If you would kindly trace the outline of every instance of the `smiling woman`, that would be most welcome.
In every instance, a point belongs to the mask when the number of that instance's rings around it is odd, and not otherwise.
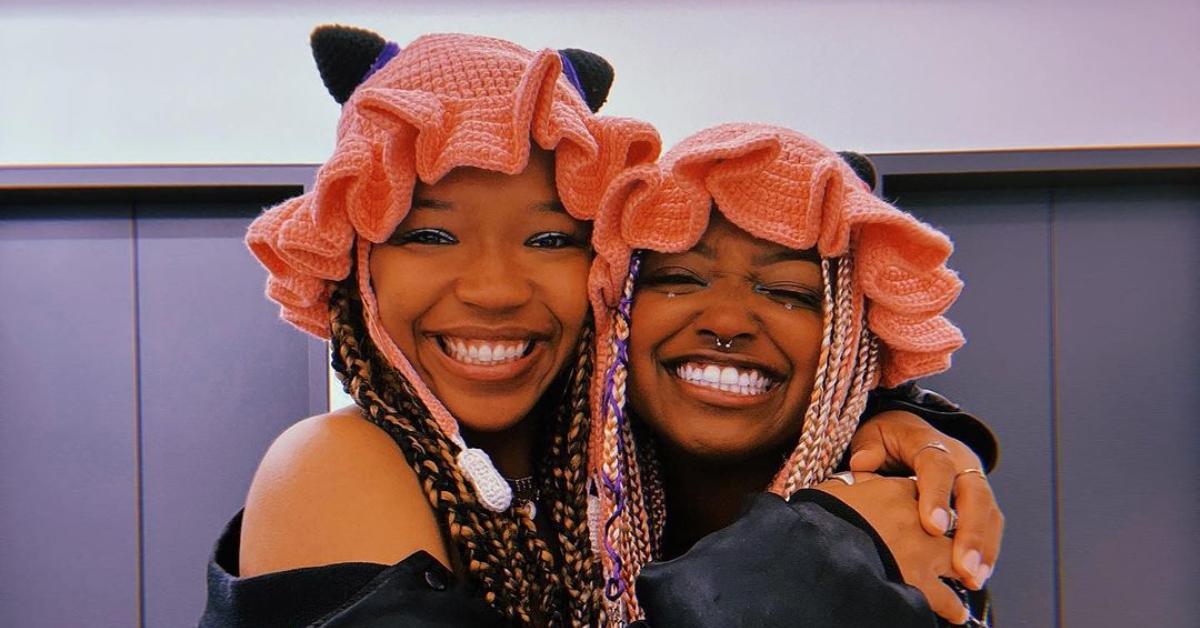
[[[310,192],[267,211],[251,225],[246,244],[269,272],[267,292],[288,322],[333,344],[333,365],[356,405],[299,421],[276,440],[259,465],[242,513],[230,523],[209,566],[209,602],[203,626],[395,625],[590,625],[598,612],[586,517],[586,414],[591,341],[586,285],[591,259],[588,224],[609,181],[627,168],[656,158],[659,137],[647,123],[593,115],[605,98],[613,74],[604,60],[579,50],[533,52],[503,40],[465,35],[427,35],[402,49],[372,33],[347,27],[321,27],[313,33],[314,56],[331,95],[343,106],[336,147]]]
[[[598,216],[594,242],[599,254],[591,284],[605,377],[594,390],[593,470],[598,484],[609,614],[630,621],[646,618],[653,625],[724,626],[929,626],[937,614],[955,623],[987,617],[979,594],[995,561],[1002,522],[980,468],[952,472],[958,508],[989,528],[966,549],[944,535],[954,527],[948,522],[922,530],[915,484],[908,479],[842,475],[831,481],[861,420],[871,390],[945,370],[964,337],[941,315],[956,300],[962,281],[944,265],[952,249],[947,237],[875,197],[841,156],[795,132],[765,125],[729,124],[699,132],[668,152],[658,165],[634,168],[613,185]],[[914,448],[919,452],[949,452],[936,438]]]
[[[480,443],[510,478],[531,475],[534,422],[520,422],[575,353],[588,311],[585,286],[591,261],[589,224],[571,217],[563,208],[554,185],[553,153],[534,149],[525,170],[513,176],[470,168],[456,169],[434,184],[417,183],[412,210],[383,245],[372,248],[370,268],[383,327],[429,388],[458,420],[468,442]],[[525,431],[518,439],[510,430]]]
[[[779,452],[797,437],[800,425],[794,420],[808,403],[820,354],[823,289],[820,264],[815,255],[753,238],[714,212],[709,228],[696,246],[682,253],[649,252],[642,263],[637,300],[632,312],[633,333],[630,339],[630,375],[634,390],[656,392],[631,397],[631,406],[638,416],[654,418],[656,428],[671,447],[701,456],[747,458]]]

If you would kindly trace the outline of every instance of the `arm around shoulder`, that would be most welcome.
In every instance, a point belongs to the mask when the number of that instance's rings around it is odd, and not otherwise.
[[[436,520],[416,475],[393,440],[384,431],[362,418],[355,407],[301,420],[278,437],[261,461],[248,494],[241,536],[240,569],[242,577],[299,568],[351,562],[393,564],[418,551],[427,551],[444,565],[449,565],[446,548]]]

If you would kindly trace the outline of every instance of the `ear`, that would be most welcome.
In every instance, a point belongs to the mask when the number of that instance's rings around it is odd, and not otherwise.
[[[569,61],[578,79],[578,86],[582,91],[582,95],[589,108],[594,112],[598,111],[605,102],[612,84],[614,75],[612,66],[603,58],[593,53],[578,49],[563,49],[558,51],[565,61]],[[569,77],[570,71],[564,68]]]
[[[860,153],[849,151],[839,151],[839,155],[854,171],[860,179],[866,183],[873,193],[876,187],[877,173],[870,159]]]
[[[310,45],[321,77],[329,92],[339,104],[344,104],[356,88],[364,79],[387,43],[380,35],[368,30],[339,25],[323,25],[315,28],[310,37]]]

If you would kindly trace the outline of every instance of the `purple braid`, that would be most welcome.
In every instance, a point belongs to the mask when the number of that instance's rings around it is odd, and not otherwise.
[[[613,562],[613,569],[605,585],[605,595],[611,602],[618,599],[625,593],[625,584],[621,576],[623,563],[619,554],[610,542],[610,531],[626,507],[621,472],[621,465],[617,465],[615,479],[602,470],[602,479],[605,486],[612,494],[615,507],[605,522],[603,536],[605,551]],[[605,374],[604,405],[611,411],[616,423],[617,460],[623,459],[626,445],[621,433],[626,421],[623,404],[615,398],[615,377],[618,369],[628,368],[628,342],[617,337],[614,325],[613,342],[614,353],[613,360]],[[634,289],[641,261],[640,251],[635,251],[631,256],[628,273],[622,295],[616,311],[618,318],[629,328]]]

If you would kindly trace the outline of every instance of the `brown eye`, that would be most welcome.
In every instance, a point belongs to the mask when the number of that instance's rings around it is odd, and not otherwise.
[[[640,286],[666,290],[678,294],[684,294],[697,291],[708,286],[708,282],[695,273],[686,269],[675,267],[668,267],[643,276],[639,282]]]
[[[398,246],[408,244],[431,245],[448,245],[457,244],[458,240],[449,232],[441,229],[431,228],[420,228],[401,233],[397,233],[387,240],[387,245]]]
[[[801,308],[810,309],[819,309],[821,304],[821,297],[809,288],[796,284],[756,284],[753,289],[755,293],[763,295],[782,304],[789,309]]]
[[[561,232],[545,232],[534,235],[525,242],[525,245],[535,248],[552,249],[561,249],[580,246],[581,244],[578,238],[569,234]]]

